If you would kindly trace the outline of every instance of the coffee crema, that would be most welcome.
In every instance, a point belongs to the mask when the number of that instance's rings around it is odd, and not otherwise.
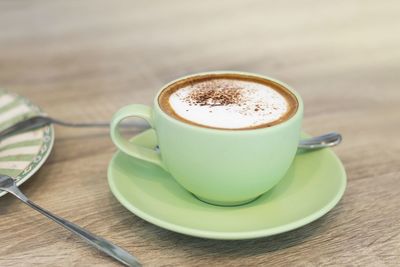
[[[170,85],[161,92],[158,99],[159,105],[164,112],[176,119],[189,124],[210,128],[232,130],[246,130],[267,127],[278,124],[287,120],[293,116],[296,112],[298,107],[298,102],[294,94],[278,83],[258,77],[239,74],[210,74],[206,75],[196,76],[180,80]]]

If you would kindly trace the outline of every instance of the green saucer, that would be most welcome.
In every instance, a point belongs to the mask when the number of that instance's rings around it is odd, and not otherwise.
[[[264,237],[288,231],[305,225],[321,217],[334,207],[343,195],[346,184],[346,175],[342,164],[336,155],[329,149],[323,149],[315,151],[298,154],[287,174],[278,185],[251,203],[242,206],[228,207],[215,206],[202,202],[180,186],[168,173],[153,165],[127,156],[121,152],[117,152],[109,164],[108,173],[108,179],[111,190],[120,203],[137,216],[149,222],[169,230],[197,237],[217,239],[244,239]],[[152,148],[156,146],[154,130],[149,130],[132,139],[133,142]]]

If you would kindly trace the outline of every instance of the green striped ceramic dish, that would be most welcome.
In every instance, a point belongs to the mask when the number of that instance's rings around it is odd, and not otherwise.
[[[54,140],[54,130],[52,126],[46,126],[35,130],[19,134],[0,140],[0,174],[5,174],[14,178],[18,186],[27,180],[41,167],[48,157],[53,146]],[[28,117],[42,113],[40,109],[25,98],[15,94],[0,89],[0,131]],[[1,190],[0,196],[4,196],[5,192]]]

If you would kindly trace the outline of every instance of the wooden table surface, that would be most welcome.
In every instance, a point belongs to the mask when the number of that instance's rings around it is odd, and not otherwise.
[[[395,1],[128,1],[0,1],[0,86],[29,98],[57,118],[74,121],[109,120],[117,109],[129,103],[150,104],[155,93],[163,84],[186,74],[210,70],[240,70],[268,75],[284,81],[296,88],[303,97],[306,107],[303,129],[313,135],[335,130],[343,133],[344,143],[334,149],[344,163],[348,176],[348,184],[344,197],[336,207],[321,219],[294,231],[262,239],[241,241],[218,241],[195,238],[164,230],[137,217],[120,205],[109,190],[106,173],[108,163],[116,150],[106,129],[87,130],[56,127],[56,139],[53,151],[48,161],[35,176],[21,187],[30,198],[44,207],[110,240],[132,252],[147,266],[400,266],[400,65],[400,3]],[[6,194],[0,200],[0,266],[119,266],[114,261],[93,249],[71,234]]]

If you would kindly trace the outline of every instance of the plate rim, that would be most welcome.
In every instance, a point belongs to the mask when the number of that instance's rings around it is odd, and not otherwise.
[[[196,229],[167,222],[149,214],[141,210],[125,199],[117,188],[112,173],[112,166],[121,152],[117,151],[113,156],[109,163],[107,171],[107,180],[112,193],[117,200],[127,209],[135,215],[148,222],[168,230],[187,235],[203,238],[222,240],[237,240],[261,238],[287,232],[299,228],[316,220],[323,216],[336,206],[343,196],[347,185],[347,175],[343,164],[337,155],[329,148],[325,148],[333,157],[333,159],[340,170],[340,187],[335,196],[322,208],[317,211],[312,213],[307,216],[293,222],[275,227],[259,230],[251,231],[229,232],[222,232]]]
[[[40,161],[35,164],[33,168],[29,171],[20,179],[18,179],[16,183],[17,187],[18,187],[24,183],[32,177],[44,164],[47,160],[51,153],[52,152],[55,140],[55,133],[54,126],[51,124],[46,126],[41,128],[44,131],[46,131],[46,127],[49,129],[49,133],[50,139],[48,143],[48,147],[43,155],[43,156]],[[41,108],[32,102],[27,98],[24,96],[20,95],[16,93],[10,92],[1,88],[0,93],[2,91],[6,94],[12,95],[22,99],[28,106],[34,109],[37,109],[41,114],[45,114],[41,109]],[[3,191],[0,192],[0,197],[1,197],[7,194],[7,192]],[[21,171],[21,173],[29,167],[30,167],[33,161],[25,168],[25,169]],[[20,176],[22,174],[20,174],[16,177]]]

